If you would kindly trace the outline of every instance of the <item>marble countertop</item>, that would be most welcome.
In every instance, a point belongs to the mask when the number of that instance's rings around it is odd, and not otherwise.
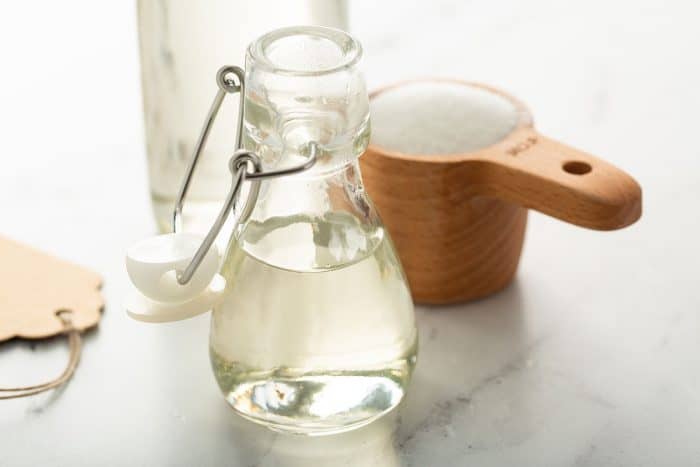
[[[602,233],[577,228],[532,212],[517,280],[503,292],[475,303],[439,308],[417,307],[420,342],[419,362],[407,399],[395,413],[362,429],[334,437],[308,438],[276,434],[235,417],[219,394],[208,363],[208,317],[151,327],[129,320],[120,307],[126,284],[122,254],[128,244],[153,232],[146,178],[133,2],[45,2],[41,7],[16,2],[0,20],[3,55],[0,118],[3,130],[4,167],[0,174],[0,232],[97,270],[104,276],[107,306],[99,329],[88,334],[78,372],[66,388],[29,399],[0,402],[0,466],[71,465],[402,466],[700,466],[700,210],[700,146],[697,142],[700,101],[700,31],[696,23],[700,9],[694,2],[578,1],[437,2],[352,2],[351,28],[365,45],[367,78],[372,87],[413,76],[453,76],[493,84],[518,96],[532,108],[539,131],[608,159],[637,177],[645,192],[642,221],[622,231]],[[68,348],[61,339],[37,343],[14,341],[0,345],[0,385],[28,383],[61,370]]]

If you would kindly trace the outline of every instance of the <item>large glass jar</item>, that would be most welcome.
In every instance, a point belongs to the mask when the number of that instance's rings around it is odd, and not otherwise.
[[[297,175],[262,181],[258,201],[247,223],[241,225],[229,244],[221,272],[228,284],[222,301],[213,311],[210,341],[211,358],[216,378],[227,401],[240,415],[278,430],[313,434],[338,432],[366,424],[395,407],[401,401],[415,362],[417,341],[412,300],[390,237],[363,188],[358,159],[368,144],[370,128],[367,91],[358,64],[362,53],[359,43],[340,30],[314,27],[296,27],[273,31],[254,42],[247,50],[244,113],[244,146],[262,158],[264,170],[294,165],[307,158],[310,142],[321,148],[315,166]]]

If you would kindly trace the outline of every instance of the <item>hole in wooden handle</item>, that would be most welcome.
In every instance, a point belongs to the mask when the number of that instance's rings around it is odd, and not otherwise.
[[[592,171],[592,166],[586,162],[578,161],[568,161],[563,164],[562,169],[569,174],[578,175],[583,175],[588,173]]]

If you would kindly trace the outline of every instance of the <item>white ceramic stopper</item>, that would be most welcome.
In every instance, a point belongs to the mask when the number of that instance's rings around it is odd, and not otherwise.
[[[128,274],[135,287],[147,298],[155,302],[167,304],[175,304],[190,301],[206,289],[216,274],[219,264],[219,255],[216,246],[212,245],[189,282],[183,285],[177,282],[177,273],[184,270],[190,263],[195,253],[202,242],[202,238],[195,235],[184,233],[171,233],[148,238],[134,245],[127,251],[126,264]]]

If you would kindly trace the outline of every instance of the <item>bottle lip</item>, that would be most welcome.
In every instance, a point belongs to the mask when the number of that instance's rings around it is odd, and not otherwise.
[[[278,29],[268,32],[250,44],[247,50],[247,57],[252,63],[255,68],[264,70],[271,73],[292,76],[318,76],[333,73],[351,68],[359,62],[362,56],[362,48],[360,43],[352,36],[346,32],[338,29],[318,26],[293,26]],[[306,36],[323,39],[331,42],[338,48],[342,55],[331,64],[320,65],[314,68],[303,69],[275,62],[269,57],[269,52],[274,44],[279,41],[292,36]]]

